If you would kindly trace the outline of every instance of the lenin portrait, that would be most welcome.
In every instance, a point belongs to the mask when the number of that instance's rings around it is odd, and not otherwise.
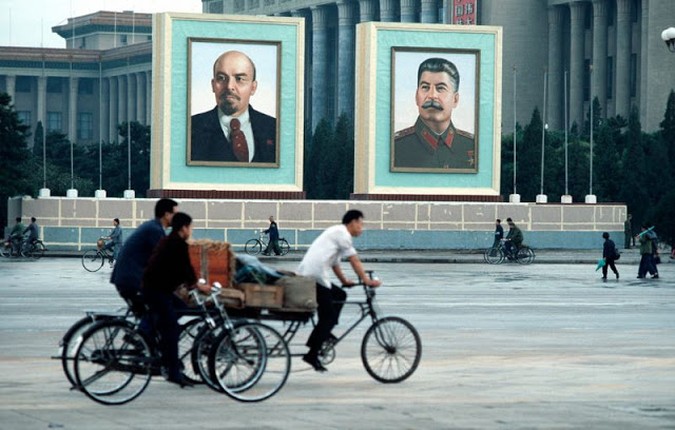
[[[414,79],[414,90],[407,81],[407,87],[395,82],[392,86],[394,103],[393,140],[391,162],[391,171],[423,172],[476,173],[478,164],[477,155],[477,140],[475,134],[477,129],[476,98],[476,81],[475,54],[451,55],[444,53],[413,53],[419,60],[411,64],[418,65],[413,78],[410,74],[398,73],[400,67],[408,62],[403,52],[398,59],[395,51],[394,60],[398,66],[394,71],[393,80]],[[455,56],[463,67],[462,70],[453,60]],[[464,65],[473,63],[473,70]],[[458,114],[460,107],[464,108],[462,114]],[[465,79],[470,85],[463,84]]]
[[[277,52],[276,45],[258,45],[209,43],[204,47],[196,46],[193,41],[190,58],[192,71],[202,70],[201,77],[190,76],[189,99],[191,103],[187,150],[188,165],[278,166],[277,123],[276,115],[277,93],[277,65],[276,54],[270,55],[261,54],[264,50]],[[204,67],[209,66],[209,78],[204,78]],[[260,67],[255,61],[266,61],[265,67]],[[255,60],[250,53],[258,53]]]

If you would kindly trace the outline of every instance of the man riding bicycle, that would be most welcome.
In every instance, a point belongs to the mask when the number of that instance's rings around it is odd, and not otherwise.
[[[102,238],[108,240],[103,248],[106,250],[113,250],[113,261],[117,260],[122,244],[123,234],[122,229],[120,226],[120,221],[118,218],[114,218],[113,223],[114,228],[110,232],[109,236]],[[111,268],[113,263],[111,261]]]
[[[11,248],[11,252],[17,254],[20,252],[20,248],[22,240],[23,234],[26,228],[24,224],[21,221],[21,217],[16,217],[16,223],[10,232],[8,238],[9,243],[10,241]]]
[[[510,259],[514,257],[517,253],[521,246],[523,241],[523,236],[522,232],[515,224],[511,218],[507,218],[507,223],[509,227],[509,231],[505,240],[505,247],[507,255]]]
[[[39,239],[39,235],[38,226],[36,222],[36,218],[31,216],[31,223],[26,228],[23,233],[24,237],[24,244],[30,244],[34,243]]]

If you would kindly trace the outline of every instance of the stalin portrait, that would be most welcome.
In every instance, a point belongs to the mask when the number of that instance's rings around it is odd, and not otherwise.
[[[415,99],[418,110],[418,116],[413,126],[397,131],[394,136],[394,142],[392,168],[402,171],[446,170],[461,173],[476,172],[477,163],[476,156],[476,145],[474,135],[455,126],[452,120],[452,111],[458,106],[460,98],[459,93],[460,77],[456,66],[451,61],[441,58],[428,58],[421,63],[418,69]]]

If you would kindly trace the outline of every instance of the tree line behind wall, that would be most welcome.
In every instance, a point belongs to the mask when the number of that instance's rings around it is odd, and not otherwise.
[[[670,93],[660,130],[650,134],[642,132],[637,109],[633,109],[628,119],[618,117],[603,119],[597,99],[593,101],[593,192],[599,202],[626,202],[637,232],[641,223],[655,224],[661,237],[669,241],[675,238],[675,190],[671,185],[675,177],[675,93]],[[118,126],[120,141],[101,144],[103,173],[99,179],[99,145],[72,145],[73,161],[71,176],[71,144],[62,133],[51,132],[46,136],[47,184],[53,195],[65,195],[67,189],[74,187],[81,196],[93,196],[102,178],[102,186],[110,197],[121,197],[128,184],[127,123]],[[308,199],[347,200],[353,190],[354,152],[353,126],[350,118],[342,114],[335,125],[322,119],[313,132],[309,129],[305,131],[304,188]],[[31,149],[27,146],[31,138],[28,128],[21,124],[7,94],[0,94],[0,226],[7,226],[7,197],[19,195],[37,195],[44,182],[42,126],[38,124]],[[581,128],[573,124],[568,134],[567,157],[567,191],[565,187],[565,158],[564,131],[545,131],[544,192],[552,202],[568,192],[575,202],[583,202],[590,189],[590,117]],[[517,125],[517,191],[523,201],[534,201],[541,190],[541,139],[543,123],[539,111],[535,108],[530,123],[523,128]],[[142,198],[149,186],[150,127],[132,121],[130,125],[131,145],[131,188]],[[513,191],[513,134],[502,138],[501,194],[505,202]]]

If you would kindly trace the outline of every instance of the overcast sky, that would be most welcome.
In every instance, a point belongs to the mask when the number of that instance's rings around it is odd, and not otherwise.
[[[115,11],[132,10],[136,12],[152,13],[157,12],[201,12],[201,0],[0,0],[0,46],[11,46],[65,48],[66,40],[52,32],[51,28],[55,26],[65,24],[68,18],[88,14],[102,10]]]

